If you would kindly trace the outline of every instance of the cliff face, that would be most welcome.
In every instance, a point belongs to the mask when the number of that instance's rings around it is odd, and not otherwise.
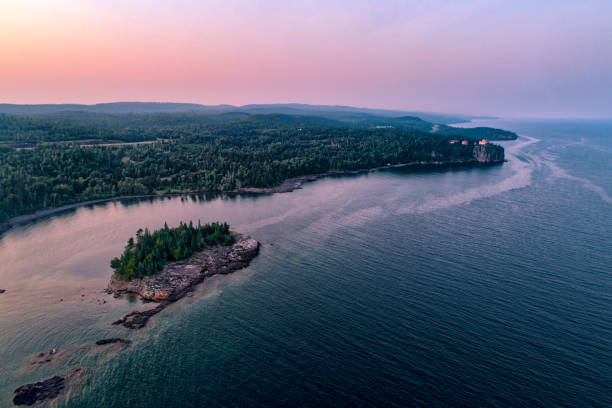
[[[489,143],[484,145],[476,145],[473,147],[472,154],[473,157],[477,162],[485,164],[490,163],[499,163],[504,161],[504,151],[503,147]]]

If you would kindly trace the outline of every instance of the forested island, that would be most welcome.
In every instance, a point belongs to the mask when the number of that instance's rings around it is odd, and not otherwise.
[[[485,135],[489,138],[511,138],[513,133],[489,128],[461,129],[438,125],[410,116],[379,116],[361,113],[316,111],[319,116],[292,115],[269,113],[265,114],[232,111],[214,114],[194,112],[123,113],[63,112],[44,114],[0,114],[0,231],[15,216],[74,203],[120,196],[127,196],[232,191],[248,188],[268,188],[281,185],[287,179],[331,172],[352,171],[411,163],[417,165],[448,165],[489,164],[503,161],[503,149],[490,143],[484,146],[475,143]],[[466,139],[467,143],[451,143],[456,138]]]
[[[177,227],[169,228],[165,223],[163,228],[152,232],[140,230],[136,233],[136,240],[130,238],[121,257],[112,258],[111,265],[114,271],[107,291],[118,296],[124,293],[135,293],[145,300],[159,302],[158,306],[149,310],[131,312],[113,323],[132,329],[137,329],[145,326],[149,318],[163,310],[167,305],[185,296],[194,286],[208,277],[218,274],[226,274],[246,267],[259,252],[259,242],[252,238],[230,231],[228,223],[214,223],[196,226],[181,222]]]
[[[156,274],[169,262],[178,261],[185,259],[209,246],[218,245],[229,246],[235,242],[235,237],[231,234],[227,223],[214,223],[201,225],[194,226],[192,222],[188,224],[181,222],[178,227],[170,228],[165,223],[163,228],[152,233],[148,229],[136,231],[136,240],[130,237],[123,253],[120,257],[113,258],[110,264],[117,276],[129,281],[135,278],[139,279]]]

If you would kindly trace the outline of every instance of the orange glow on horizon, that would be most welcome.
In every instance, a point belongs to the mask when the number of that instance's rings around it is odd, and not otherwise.
[[[207,2],[180,0],[171,6],[164,2],[137,0],[129,2],[84,0],[77,3],[61,0],[26,0],[4,2],[0,14],[0,103],[92,103],[117,100],[178,101],[217,104],[297,102],[480,113],[520,113],[527,100],[551,110],[570,109],[561,104],[581,93],[593,103],[592,111],[611,112],[605,89],[612,84],[612,58],[606,50],[612,49],[612,36],[604,14],[578,4],[559,6],[552,11],[541,6],[520,6],[488,5],[476,0],[460,4],[407,2],[332,2],[258,3],[245,1]],[[599,35],[603,41],[591,41]]]

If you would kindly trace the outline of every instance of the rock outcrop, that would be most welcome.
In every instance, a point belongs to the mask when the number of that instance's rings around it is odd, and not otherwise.
[[[472,151],[472,155],[477,162],[485,164],[493,164],[500,163],[504,161],[504,151],[503,147],[494,144],[489,143],[482,145],[475,145]]]
[[[110,344],[118,344],[127,346],[131,344],[131,340],[127,339],[119,338],[110,338],[106,339],[103,339],[96,341],[96,345],[100,346]]]
[[[193,287],[208,277],[218,274],[226,274],[247,266],[258,253],[259,249],[259,242],[252,238],[236,235],[237,239],[233,245],[229,246],[212,247],[196,254],[184,261],[170,263],[160,272],[156,275],[130,281],[124,280],[117,276],[113,276],[108,286],[108,292],[117,295],[125,293],[136,293],[143,299],[160,303],[157,307],[143,311],[134,310],[112,324],[134,329],[144,327],[150,317],[160,312],[169,304],[185,296]]]
[[[68,382],[82,373],[83,369],[78,367],[71,370],[64,376],[55,376],[39,382],[21,386],[14,391],[13,404],[16,405],[25,405],[30,406],[37,403],[49,401],[54,399],[60,395],[66,387]]]
[[[58,396],[64,388],[65,381],[64,377],[58,376],[53,377],[36,383],[23,385],[14,391],[15,395],[12,402],[16,405],[32,405],[40,401],[44,401],[52,399]]]

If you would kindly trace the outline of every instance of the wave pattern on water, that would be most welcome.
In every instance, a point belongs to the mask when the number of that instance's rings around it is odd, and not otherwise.
[[[535,138],[521,135],[521,138],[528,139],[506,147],[506,152],[511,170],[514,174],[498,182],[474,187],[450,196],[432,198],[423,203],[413,203],[409,205],[405,205],[395,211],[398,214],[424,213],[468,203],[474,200],[490,197],[513,190],[524,188],[531,183],[531,176],[535,167],[535,163],[531,155],[521,155],[521,151],[526,147],[538,142],[539,140]]]
[[[550,155],[544,155],[545,159],[543,162],[551,171],[553,177],[558,178],[565,179],[578,182],[585,188],[595,193],[604,201],[612,205],[612,197],[600,186],[595,184],[590,180],[586,178],[578,177],[569,174],[566,170],[562,168],[556,163],[555,158]]]
[[[512,122],[507,127],[539,138],[521,136],[518,141],[506,142],[508,163],[495,167],[425,172],[396,170],[317,180],[292,193],[257,197],[227,197],[151,200],[91,206],[16,228],[0,240],[0,286],[8,291],[0,296],[0,365],[0,406],[7,405],[14,389],[26,382],[34,382],[69,369],[62,360],[48,370],[24,370],[35,353],[57,346],[70,363],[87,367],[91,374],[83,385],[72,389],[67,407],[239,407],[327,406],[528,407],[571,406],[612,407],[612,283],[611,218],[605,179],[597,176],[609,158],[611,141],[588,133],[575,134],[561,125]],[[206,281],[194,295],[165,309],[143,332],[127,333],[109,323],[142,303],[108,297],[102,305],[98,299],[110,273],[108,262],[137,229],[200,219],[205,222],[227,219],[235,230],[251,234],[263,243],[260,254],[246,271]],[[81,351],[83,346],[103,338],[129,336],[133,345],[120,352],[96,356]],[[573,148],[600,154],[590,162],[569,155]],[[583,144],[560,147],[583,136]]]

